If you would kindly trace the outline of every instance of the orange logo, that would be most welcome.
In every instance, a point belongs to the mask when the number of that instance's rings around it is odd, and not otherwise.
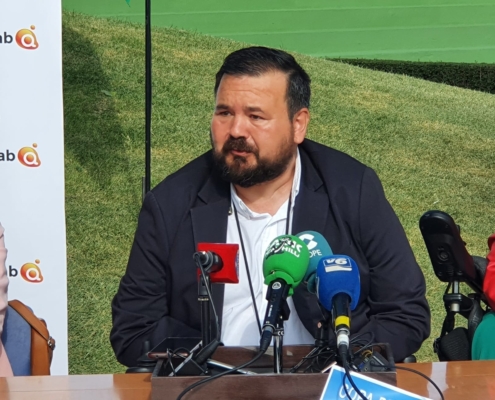
[[[18,45],[22,48],[29,50],[34,50],[38,48],[38,42],[35,34],[33,31],[35,30],[35,26],[31,25],[30,29],[22,29],[17,32],[15,39]]]
[[[41,164],[38,154],[35,148],[37,148],[37,144],[35,143],[30,147],[24,147],[19,150],[18,154],[18,158],[20,162],[24,165],[28,167],[39,167]]]
[[[27,263],[22,266],[20,270],[20,273],[23,279],[31,283],[40,283],[43,281],[43,277],[40,269],[38,265],[36,265],[40,263],[40,260],[36,259],[34,263]]]

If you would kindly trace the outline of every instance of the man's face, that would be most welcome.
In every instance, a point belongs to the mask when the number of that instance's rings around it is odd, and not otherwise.
[[[268,72],[260,76],[241,76],[223,75],[216,96],[216,105],[211,124],[211,137],[215,160],[226,179],[243,187],[248,187],[275,179],[283,173],[294,156],[296,147],[303,139],[300,134],[294,135],[294,123],[289,119],[286,100],[287,78],[283,72]]]

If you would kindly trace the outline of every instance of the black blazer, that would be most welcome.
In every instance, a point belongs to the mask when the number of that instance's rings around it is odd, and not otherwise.
[[[361,283],[361,292],[359,304],[352,314],[351,328],[353,333],[372,331],[376,342],[390,343],[396,360],[402,359],[418,350],[430,330],[430,312],[425,296],[425,283],[423,275],[415,259],[400,222],[386,199],[380,182],[374,171],[347,155],[306,139],[299,148],[302,168],[301,188],[295,202],[293,233],[309,230],[320,232],[328,241],[334,254],[345,254],[353,258],[359,267]],[[128,366],[135,365],[140,354],[143,341],[150,340],[152,347],[168,336],[201,336],[200,310],[197,299],[197,282],[196,267],[192,259],[198,242],[225,242],[230,201],[230,186],[214,171],[211,150],[168,177],[147,194],[143,204],[126,272],[121,281],[119,289],[112,303],[113,326],[110,339],[118,360]],[[301,284],[295,291],[294,302],[299,316],[308,331],[314,335],[317,323],[321,318],[316,296],[308,293]],[[213,285],[213,300],[220,318],[222,314],[224,285]]]

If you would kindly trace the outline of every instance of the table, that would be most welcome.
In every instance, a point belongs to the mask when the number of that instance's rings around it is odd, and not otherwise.
[[[471,400],[486,400],[495,399],[495,361],[465,361],[461,362],[443,362],[408,364],[397,364],[401,366],[409,367],[423,373],[432,379],[442,391],[446,400],[470,399]],[[435,388],[423,378],[415,374],[405,371],[397,370],[397,386],[409,391],[434,399],[441,399]]]
[[[117,374],[115,375],[83,375],[0,378],[0,400],[147,400],[151,399],[151,374]],[[419,371],[427,375],[442,389],[446,400],[475,399],[495,399],[495,361],[472,361],[466,362],[399,364]],[[422,378],[410,372],[397,370],[397,376],[398,386],[404,389],[436,400],[440,398],[434,387]],[[192,394],[186,400],[203,400]]]
[[[58,376],[43,376],[0,378],[0,400],[149,400],[151,396],[151,374],[117,374],[115,375],[80,375]]]

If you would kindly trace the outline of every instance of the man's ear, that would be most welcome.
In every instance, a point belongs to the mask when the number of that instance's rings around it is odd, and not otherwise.
[[[307,130],[308,125],[310,120],[310,114],[308,108],[302,108],[295,114],[292,121],[294,130],[294,144],[298,144],[302,143],[305,138]]]

